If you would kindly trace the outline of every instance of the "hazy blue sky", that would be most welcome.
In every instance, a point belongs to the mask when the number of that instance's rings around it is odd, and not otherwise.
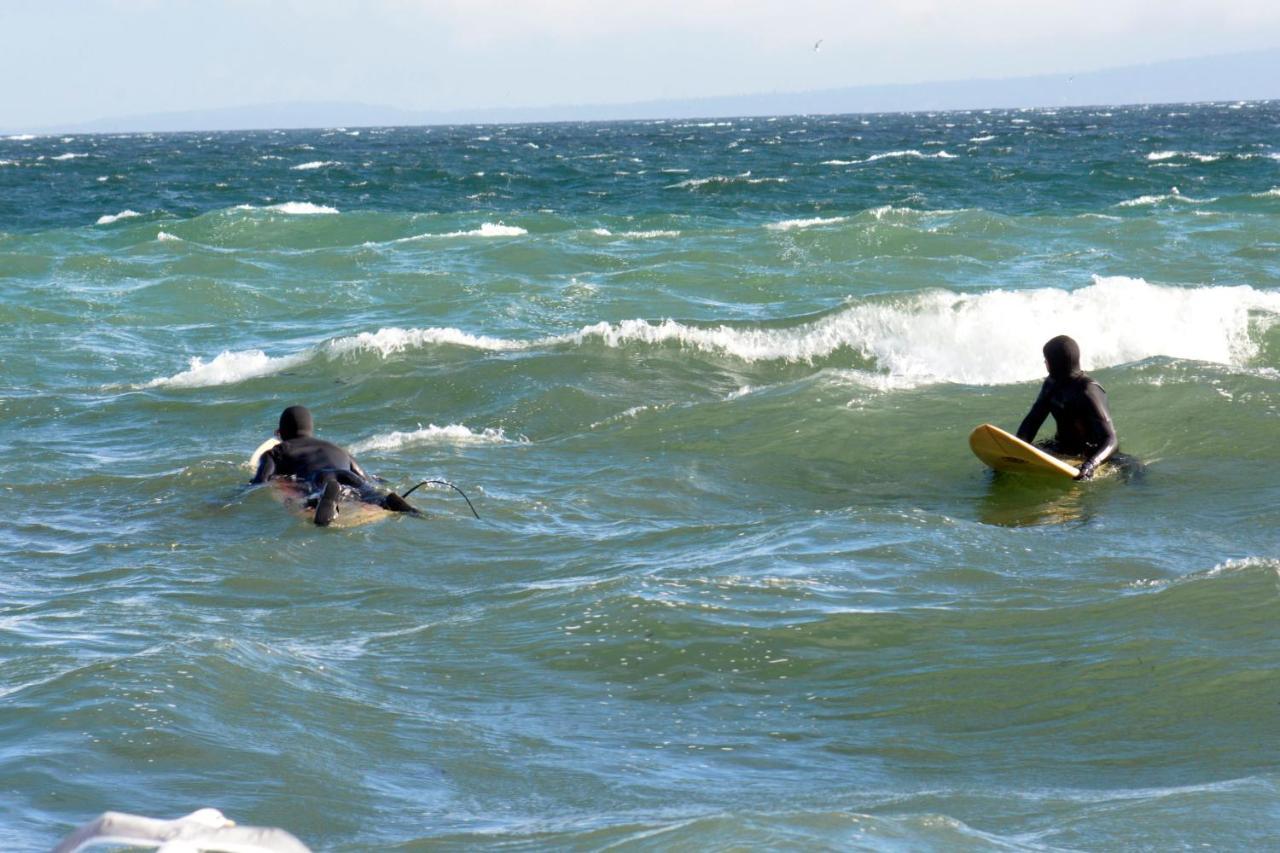
[[[0,126],[44,125],[113,116],[291,101],[359,101],[418,110],[599,103],[1090,70],[1160,60],[1280,46],[1280,3],[1275,0],[881,0],[643,0],[348,0],[0,0]]]

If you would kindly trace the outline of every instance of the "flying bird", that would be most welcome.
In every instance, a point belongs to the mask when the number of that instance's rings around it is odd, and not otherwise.
[[[820,52],[820,46],[825,39],[820,39],[815,42],[813,48],[814,52]]]

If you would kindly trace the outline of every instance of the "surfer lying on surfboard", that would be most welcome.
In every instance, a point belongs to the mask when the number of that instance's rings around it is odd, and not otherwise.
[[[289,406],[281,414],[277,431],[280,443],[262,453],[252,484],[262,484],[275,477],[291,477],[306,484],[320,495],[316,498],[315,525],[328,526],[336,516],[342,487],[349,487],[363,502],[375,504],[393,512],[420,513],[398,494],[379,490],[348,452],[338,445],[313,437],[313,418],[308,409],[302,406]]]
[[[1071,337],[1062,334],[1048,341],[1042,348],[1048,375],[1035,402],[1016,432],[1018,439],[1031,443],[1048,415],[1052,414],[1058,428],[1054,440],[1038,445],[1054,454],[1084,457],[1075,480],[1090,480],[1098,467],[1114,455],[1118,448],[1118,438],[1109,411],[1106,392],[1098,383],[1081,370],[1079,346]]]

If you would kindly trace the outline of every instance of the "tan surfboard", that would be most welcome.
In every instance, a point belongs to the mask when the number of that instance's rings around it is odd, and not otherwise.
[[[1043,451],[992,424],[983,424],[973,430],[969,438],[970,447],[976,456],[988,466],[998,471],[1026,473],[1068,478],[1075,478],[1079,473],[1076,467]]]
[[[393,514],[379,506],[358,500],[341,500],[338,505],[339,512],[329,527],[338,528],[353,527],[383,519]],[[314,521],[315,509],[305,506],[309,490],[290,479],[274,479],[269,483],[272,495],[283,504],[288,511],[310,522]],[[262,455],[280,443],[279,439],[272,437],[263,442],[251,455],[248,466],[256,472]]]

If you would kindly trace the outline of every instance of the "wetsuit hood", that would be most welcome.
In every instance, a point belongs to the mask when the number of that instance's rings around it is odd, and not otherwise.
[[[306,407],[298,405],[286,408],[281,414],[278,427],[281,440],[287,441],[295,438],[311,436],[313,432],[313,419],[310,412]]]
[[[1050,339],[1043,347],[1043,353],[1048,367],[1049,375],[1055,378],[1066,378],[1081,374],[1079,347],[1075,340],[1065,334]]]

